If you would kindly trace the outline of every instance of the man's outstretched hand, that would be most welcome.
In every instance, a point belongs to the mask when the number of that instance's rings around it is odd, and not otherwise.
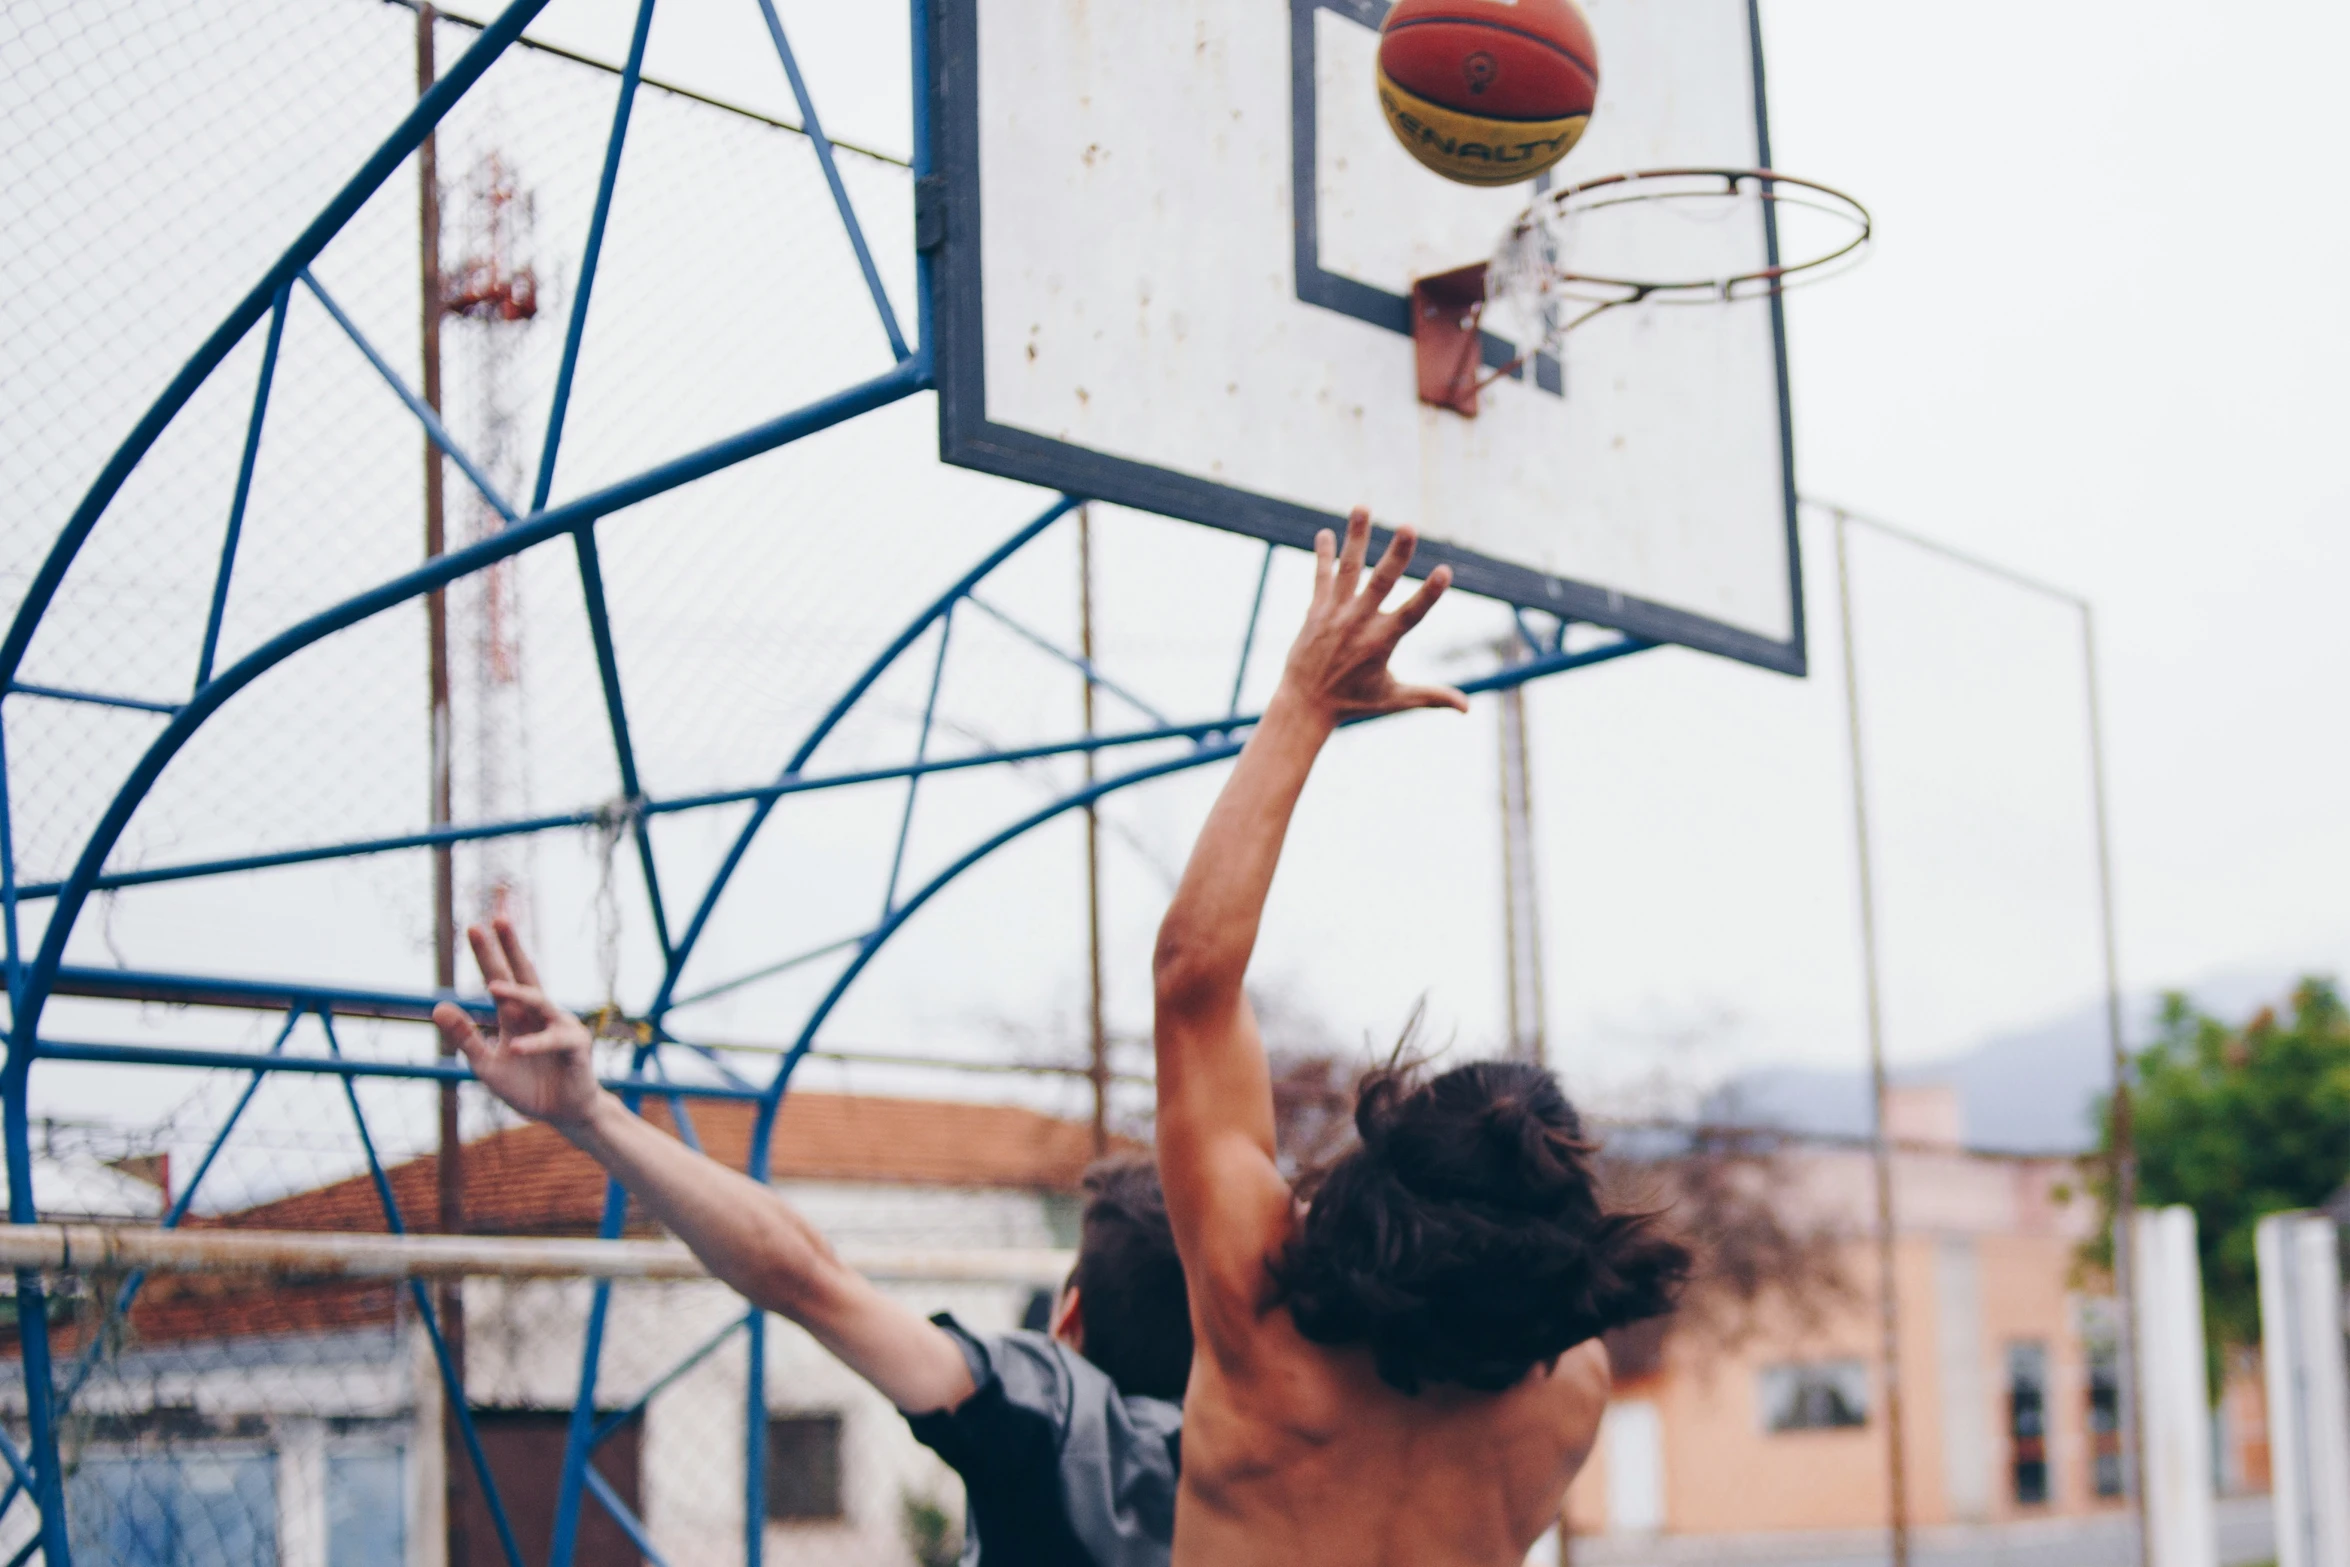
[[[1314,595],[1307,617],[1289,653],[1282,684],[1284,691],[1330,723],[1405,709],[1444,706],[1467,712],[1466,696],[1451,687],[1405,685],[1395,678],[1387,664],[1400,639],[1426,616],[1450,585],[1450,567],[1440,566],[1392,613],[1381,608],[1413,557],[1417,535],[1409,528],[1398,529],[1365,584],[1363,574],[1370,532],[1369,513],[1359,507],[1350,514],[1342,547],[1326,529],[1317,534]]]
[[[592,1064],[592,1037],[584,1023],[545,996],[536,971],[510,920],[500,917],[489,930],[475,925],[466,932],[491,996],[497,1001],[496,1037],[487,1039],[464,1010],[449,1002],[439,1003],[432,1017],[445,1039],[464,1055],[481,1081],[517,1112],[567,1132],[583,1126],[602,1095]]]

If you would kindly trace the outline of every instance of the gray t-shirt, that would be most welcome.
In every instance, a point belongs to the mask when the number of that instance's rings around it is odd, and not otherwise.
[[[1045,1334],[1025,1331],[975,1336],[946,1313],[931,1319],[953,1336],[969,1364],[977,1390],[955,1410],[906,1416],[914,1434],[961,1475],[967,1491],[965,1567],[1168,1567],[1179,1462],[1181,1405],[1156,1398],[1123,1396],[1101,1369]]]

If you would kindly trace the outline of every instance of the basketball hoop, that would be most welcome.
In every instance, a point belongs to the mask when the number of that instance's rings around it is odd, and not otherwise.
[[[1770,296],[1835,274],[1861,259],[1872,237],[1872,216],[1859,201],[1822,183],[1766,169],[1672,168],[1607,175],[1543,193],[1516,219],[1491,261],[1415,282],[1413,299],[1422,400],[1474,417],[1477,395],[1504,376],[1517,375],[1535,354],[1558,355],[1567,334],[1610,310],[1629,304],[1721,304]],[[1527,347],[1481,377],[1484,315],[1492,307],[1511,314]],[[1757,202],[1769,225],[1736,223]],[[1800,259],[1772,259],[1792,243]],[[1655,221],[1629,224],[1635,211]]]

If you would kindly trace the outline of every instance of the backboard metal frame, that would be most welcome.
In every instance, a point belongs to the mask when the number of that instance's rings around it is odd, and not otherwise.
[[[979,92],[979,0],[939,0],[930,84],[934,179],[924,192],[923,241],[935,265],[936,376],[942,461],[1297,548],[1310,548],[1316,530],[1343,525],[1343,516],[1064,441],[990,419],[986,396]],[[1686,610],[1492,557],[1439,540],[1424,540],[1414,563],[1415,576],[1448,563],[1459,586],[1473,593],[1798,676],[1807,669],[1784,303],[1774,294],[1770,299],[1791,633],[1784,642]],[[1387,10],[1383,0],[1291,0],[1292,174],[1297,227],[1297,299],[1409,336],[1409,300],[1321,267],[1312,220],[1314,73],[1311,38],[1314,14],[1324,8],[1374,29]],[[1759,5],[1749,0],[1759,162],[1769,167],[1770,150]],[[1496,337],[1481,352],[1488,365],[1506,364],[1514,350]],[[1767,204],[1764,214],[1768,260],[1779,263],[1779,236]],[[1537,365],[1537,386],[1551,392],[1550,367]],[[1406,383],[1394,395],[1413,396]]]

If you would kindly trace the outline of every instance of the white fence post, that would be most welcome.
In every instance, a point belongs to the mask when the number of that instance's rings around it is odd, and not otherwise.
[[[2326,1217],[2291,1213],[2268,1216],[2256,1226],[2256,1243],[2279,1567],[2350,1567],[2350,1378],[2345,1371],[2343,1285],[2335,1227]]]
[[[2143,1480],[2150,1567],[2217,1567],[2217,1538],[2202,1296],[2194,1213],[2184,1206],[2139,1210],[2135,1216],[2135,1284],[2143,1438]]]

